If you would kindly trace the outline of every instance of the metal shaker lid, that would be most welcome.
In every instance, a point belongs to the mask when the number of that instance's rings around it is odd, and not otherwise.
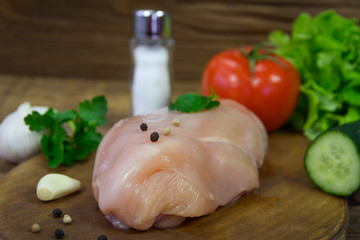
[[[171,21],[170,16],[167,12],[159,10],[136,10],[134,13],[134,33],[136,37],[141,38],[162,38],[171,37]]]

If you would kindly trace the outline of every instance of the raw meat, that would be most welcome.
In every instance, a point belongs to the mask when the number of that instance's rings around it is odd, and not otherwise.
[[[235,198],[259,186],[258,168],[262,165],[267,149],[267,136],[264,126],[255,115],[243,106],[231,100],[221,100],[220,107],[211,110],[188,114],[176,112],[169,112],[166,107],[148,115],[141,115],[121,120],[113,126],[103,139],[97,152],[93,176],[93,191],[100,209],[109,221],[119,228],[133,228],[139,230],[145,230],[152,227],[164,229],[178,226],[187,217],[196,217],[208,214],[216,210],[219,206],[227,204]],[[150,134],[156,131],[161,136],[157,142],[150,141]],[[171,125],[174,118],[180,119],[181,123],[178,127]],[[170,127],[171,131],[169,135],[164,135],[161,130],[165,127]],[[148,127],[147,131],[143,131],[139,128],[141,123],[146,123]]]

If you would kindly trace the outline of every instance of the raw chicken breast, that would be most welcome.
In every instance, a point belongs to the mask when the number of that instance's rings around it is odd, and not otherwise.
[[[256,116],[243,106],[231,100],[221,100],[220,107],[211,110],[188,114],[176,112],[169,112],[166,107],[148,115],[141,115],[121,120],[113,126],[103,139],[97,152],[93,176],[93,192],[101,210],[114,225],[120,228],[133,228],[139,230],[145,230],[152,227],[164,229],[178,226],[187,217],[196,217],[208,214],[216,210],[220,206],[228,203],[235,198],[259,186],[258,168],[262,165],[267,149],[267,136],[264,126]],[[159,133],[160,137],[155,143],[150,140],[150,134],[155,131]],[[164,127],[170,127],[171,131],[169,135],[164,135],[162,131]],[[139,128],[141,123],[146,123],[148,127],[147,131],[143,131]],[[182,122],[179,126],[173,126],[172,121],[176,118]]]

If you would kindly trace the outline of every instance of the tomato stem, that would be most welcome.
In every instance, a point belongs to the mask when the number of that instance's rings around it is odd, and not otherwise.
[[[247,58],[249,62],[249,66],[251,75],[251,82],[253,79],[255,70],[255,66],[258,61],[263,60],[269,60],[274,62],[282,67],[287,68],[288,68],[285,64],[275,57],[271,55],[270,56],[271,52],[268,48],[264,48],[265,43],[258,43],[249,51],[244,47],[242,47],[241,51],[243,55],[243,56]]]

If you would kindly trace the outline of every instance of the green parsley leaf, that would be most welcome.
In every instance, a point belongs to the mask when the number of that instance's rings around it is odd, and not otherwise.
[[[169,108],[169,110],[182,112],[189,113],[194,112],[198,112],[204,110],[208,110],[212,108],[217,107],[221,104],[220,103],[217,99],[218,98],[215,93],[212,93],[212,95],[207,97],[208,96],[204,96],[191,92],[190,93],[184,94],[179,96],[175,101],[175,102],[170,103]]]
[[[77,114],[75,110],[70,109],[68,110],[54,114],[54,118],[56,122],[61,124],[62,123],[67,122],[77,117]]]
[[[104,125],[107,121],[105,117],[107,110],[107,102],[104,96],[99,96],[90,101],[86,100],[79,104],[79,113],[71,109],[60,112],[55,112],[51,107],[46,113],[41,116],[38,112],[34,112],[25,117],[24,121],[28,125],[30,130],[44,133],[41,139],[41,151],[47,158],[49,168],[55,168],[61,165],[69,166],[78,161],[83,161],[92,151],[96,150],[102,138],[102,135],[96,131],[96,127]]]
[[[46,128],[51,128],[54,124],[54,120],[53,118],[54,114],[54,110],[50,108],[46,113],[42,115],[35,111],[33,111],[31,115],[26,116],[24,119],[26,125],[29,125],[29,129],[32,131],[36,131],[40,132],[44,130]]]
[[[101,126],[105,125],[107,121],[105,117],[106,112],[107,112],[106,100],[103,96],[99,96],[94,98],[91,102],[87,100],[79,104],[79,112],[80,118],[86,122],[88,126]]]
[[[43,135],[42,139],[41,140],[41,149],[43,153],[47,156],[48,160],[48,164],[50,168],[55,168],[59,166],[62,162],[63,161],[64,149],[64,141],[66,141],[66,131],[60,126],[62,125],[55,124],[49,134],[50,135]]]

